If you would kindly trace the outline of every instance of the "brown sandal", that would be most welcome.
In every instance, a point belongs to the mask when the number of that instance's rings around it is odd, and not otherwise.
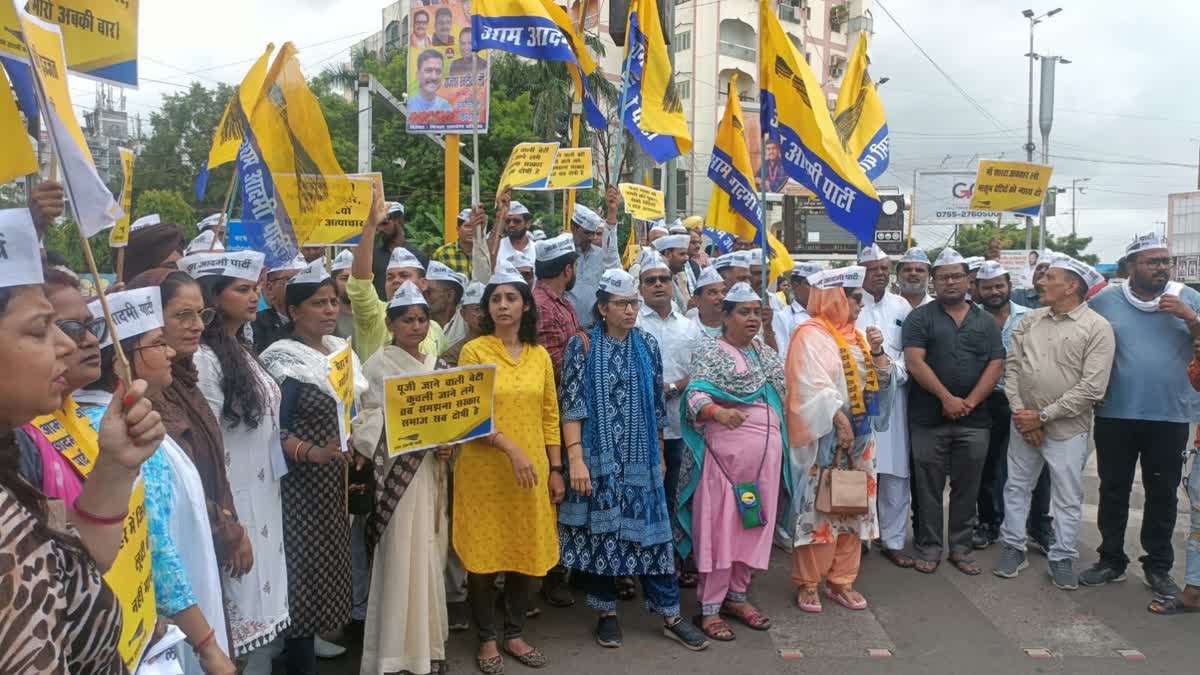
[[[958,558],[950,558],[949,561],[957,570],[966,575],[971,576],[978,576],[983,572],[977,561],[968,557],[960,557]]]
[[[748,603],[743,603],[750,609],[747,611],[739,611],[728,602],[724,602],[720,609],[720,615],[734,618],[747,627],[753,630],[760,631],[765,631],[770,629],[772,625],[771,619]]]
[[[914,560],[914,567],[917,572],[924,574],[931,575],[935,573],[940,565],[940,561]]]
[[[908,569],[912,568],[916,565],[916,561],[902,551],[882,548],[881,553],[882,556],[896,566],[903,569]]]
[[[716,641],[727,642],[733,641],[737,638],[730,625],[725,621],[719,618],[715,621],[706,624],[703,617],[697,616],[693,618],[693,622],[708,638]]]

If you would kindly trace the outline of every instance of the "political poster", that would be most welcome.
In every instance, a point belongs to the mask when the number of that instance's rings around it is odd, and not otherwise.
[[[370,209],[372,198],[372,186],[377,185],[382,195],[383,189],[382,173],[347,174],[346,179],[350,185],[345,202],[339,205],[330,205],[330,210],[325,213],[318,213],[315,221],[317,225],[308,233],[296,232],[302,246],[325,246],[346,244],[357,238],[362,231],[370,214]],[[294,176],[276,177],[276,185],[281,192],[286,192],[295,188]],[[322,202],[320,210],[325,210],[326,204]],[[333,176],[333,180],[342,180]]]
[[[338,414],[339,436],[343,453],[348,451],[348,441],[351,429],[351,419],[353,415],[354,381],[353,355],[350,340],[346,342],[346,347],[327,357],[330,365],[330,371],[327,379],[334,394]]]
[[[625,205],[625,212],[636,219],[650,221],[664,218],[665,210],[665,201],[663,192],[646,186],[629,183],[622,183],[618,186]]]
[[[135,155],[133,149],[122,147],[118,148],[123,174],[123,179],[120,204],[124,214],[115,224],[110,233],[110,247],[115,248],[127,247],[131,225],[133,177]]]
[[[1008,273],[1013,288],[1028,288],[1031,283],[1033,270],[1037,264],[1040,253],[1035,249],[1031,250],[1023,249],[1001,250],[1000,263]]]
[[[1000,214],[994,209],[976,209],[970,205],[975,186],[975,173],[967,171],[922,171],[917,173],[914,200],[915,225],[950,224],[983,224],[986,219],[995,222]]]
[[[389,457],[483,437],[493,433],[493,400],[495,365],[453,368],[421,375],[388,377],[384,379],[385,395],[385,420]]]
[[[20,5],[30,14],[61,29],[68,59],[67,68],[76,74],[124,87],[138,88],[138,21],[140,0],[0,0],[0,55],[13,57],[28,62],[24,47],[15,34],[21,31],[14,5]]]
[[[471,54],[472,34],[470,0],[426,0],[412,3],[409,20],[407,116],[406,125],[408,133],[469,133],[476,128],[475,110],[479,109],[478,132],[485,133],[488,125],[489,77],[489,59],[486,51]],[[476,78],[472,82],[473,67]]]
[[[585,189],[593,187],[593,158],[591,148],[560,148],[554,160],[547,187],[552,190],[573,189]]]
[[[992,160],[980,160],[975,182],[975,187],[970,203],[971,209],[985,209],[1028,216],[1038,216],[1043,204],[1053,169],[1049,166],[1019,162],[1008,162]]]
[[[527,143],[515,145],[499,181],[497,192],[502,191],[507,187],[525,190],[536,190],[545,189],[549,183],[549,179],[559,147],[558,143]]]

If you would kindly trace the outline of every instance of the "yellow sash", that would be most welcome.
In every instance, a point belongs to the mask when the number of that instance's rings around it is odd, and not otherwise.
[[[837,346],[850,398],[851,412],[853,416],[861,416],[867,414],[867,408],[863,392],[879,392],[879,381],[874,368],[869,363],[866,369],[866,377],[867,381],[865,390],[860,384],[857,367],[845,338],[832,325],[827,319],[820,319],[834,339]],[[870,350],[863,336],[859,331],[855,330],[855,337],[856,343],[862,351],[864,359],[869,358]]]
[[[114,594],[122,610],[122,629],[118,651],[128,671],[135,672],[145,648],[154,631],[157,614],[150,557],[144,486],[139,477],[131,494],[121,547],[112,566],[103,578]],[[93,469],[98,452],[98,435],[73,399],[67,396],[60,410],[33,420],[32,424],[40,431],[54,449],[66,458],[84,481]]]

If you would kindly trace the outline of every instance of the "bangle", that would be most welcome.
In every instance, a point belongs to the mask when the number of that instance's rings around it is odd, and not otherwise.
[[[551,465],[549,469],[550,473],[556,473],[563,474],[565,469],[563,465]]]
[[[583,447],[581,442],[578,441],[567,444],[567,449],[569,450],[573,447],[578,446],[582,448]]]
[[[315,447],[310,441],[308,449],[304,452],[304,462],[310,462],[310,454]]]
[[[215,629],[210,629],[209,633],[201,640],[193,646],[193,650],[197,653],[205,647],[210,642],[214,639],[215,635]]]
[[[873,357],[878,357],[883,355],[885,351],[881,350],[879,352],[875,352],[873,351],[869,354]]]
[[[128,515],[128,510],[116,516],[110,517],[105,517],[93,514],[83,509],[79,504],[77,499],[74,506],[74,512],[85,521],[96,525],[109,526],[124,523]]]

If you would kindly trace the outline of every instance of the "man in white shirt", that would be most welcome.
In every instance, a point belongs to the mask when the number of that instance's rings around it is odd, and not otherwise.
[[[718,257],[713,265],[724,281],[726,290],[730,288],[737,283],[750,283],[750,259],[746,251],[736,251]]]
[[[722,307],[727,289],[723,279],[713,266],[709,266],[702,271],[696,282],[696,289],[694,297],[696,301],[696,307],[691,318],[701,336],[711,339],[719,337],[723,332]]]
[[[762,336],[767,344],[776,350],[781,359],[785,361],[789,335],[787,329],[785,310],[783,303],[776,294],[768,291],[766,295],[768,301],[763,313],[763,326],[770,329],[763,331]],[[750,257],[750,264],[749,268],[750,276],[749,283],[755,294],[761,296],[763,292],[763,269],[765,265],[763,248],[754,248],[747,252]]]
[[[641,259],[640,284],[644,304],[639,313],[636,325],[655,337],[659,345],[662,358],[663,386],[668,426],[663,430],[664,456],[666,465],[665,486],[668,510],[674,523],[677,483],[684,450],[681,433],[681,397],[689,381],[689,369],[694,345],[700,336],[700,328],[675,307],[672,299],[673,279],[667,262],[656,252],[644,250]]]
[[[912,247],[905,252],[898,262],[896,271],[899,294],[909,303],[912,309],[928,303],[934,299],[928,293],[931,268],[930,261],[925,251],[918,247]]]
[[[503,228],[503,235],[500,240],[497,254],[495,258],[495,269],[498,269],[517,252],[527,252],[536,262],[536,248],[535,243],[528,233],[530,222],[532,218],[530,211],[518,201],[511,201],[509,205],[502,224]]]
[[[686,312],[689,303],[690,297],[686,275],[686,270],[688,259],[689,236],[685,233],[681,234],[671,234],[657,238],[653,243],[653,247],[669,267],[672,278],[672,299],[677,309],[681,312]],[[641,273],[645,272],[644,268]]]
[[[877,433],[878,514],[883,556],[899,567],[912,568],[915,561],[906,554],[908,516],[911,501],[907,417],[907,398],[899,388],[895,396],[888,431]],[[896,366],[896,387],[904,387],[908,380],[902,341],[902,325],[913,307],[904,298],[887,290],[890,280],[890,259],[876,243],[859,252],[858,263],[866,269],[863,285],[863,305],[855,325],[862,330],[877,327],[883,334],[883,350]]]
[[[811,318],[806,308],[811,288],[807,281],[808,277],[821,271],[821,267],[813,263],[801,262],[796,264],[790,272],[789,279],[793,300],[784,313],[787,320],[787,339],[789,343],[792,335],[799,326]]]

